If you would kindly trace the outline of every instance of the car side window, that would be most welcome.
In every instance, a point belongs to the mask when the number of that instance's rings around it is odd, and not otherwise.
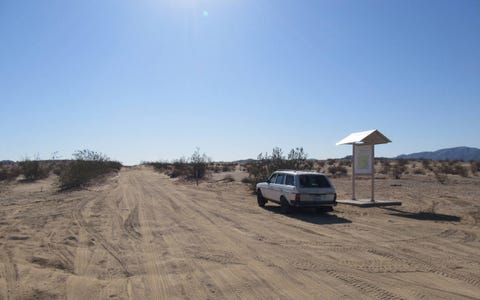
[[[274,174],[272,175],[271,175],[268,181],[271,183],[275,183],[277,175],[278,174]]]
[[[292,175],[286,175],[286,177],[285,184],[290,186],[294,186],[294,176]]]
[[[285,174],[278,174],[278,175],[275,182],[277,184],[284,184]]]

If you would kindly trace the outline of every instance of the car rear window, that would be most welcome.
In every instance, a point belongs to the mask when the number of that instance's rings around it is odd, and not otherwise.
[[[309,175],[301,175],[299,176],[300,184],[301,187],[310,188],[314,188],[312,187],[319,188],[327,188],[331,187],[330,183],[329,182],[325,176],[321,175],[307,174]]]

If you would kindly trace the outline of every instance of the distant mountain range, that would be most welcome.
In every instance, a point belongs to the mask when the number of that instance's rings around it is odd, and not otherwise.
[[[421,152],[409,154],[403,154],[396,157],[398,159],[419,159],[442,160],[449,160],[476,161],[480,161],[480,149],[476,148],[468,147],[456,147],[452,148],[449,148],[431,152]]]
[[[0,163],[0,165],[5,164],[13,164],[14,162],[15,161],[7,160],[1,160]]]

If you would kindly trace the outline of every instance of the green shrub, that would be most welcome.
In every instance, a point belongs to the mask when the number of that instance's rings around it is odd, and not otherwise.
[[[249,174],[249,182],[251,190],[255,192],[256,184],[265,180],[269,177],[271,173],[277,170],[282,169],[305,170],[310,169],[314,166],[312,162],[307,161],[307,155],[301,147],[295,148],[290,151],[287,157],[283,156],[283,152],[279,147],[274,147],[271,155],[262,153],[257,156],[257,161],[247,166],[247,170]]]
[[[195,179],[198,186],[198,181],[202,179],[206,176],[207,172],[207,167],[210,160],[206,155],[207,154],[200,154],[200,152],[199,148],[197,148],[190,158],[190,164],[189,168],[191,172],[190,174],[191,178]]]
[[[145,163],[145,164],[153,166],[156,170],[164,173],[173,178],[179,177],[190,180],[194,180],[198,181],[206,177],[209,169],[216,173],[220,172],[220,167],[215,164],[212,164],[210,159],[205,154],[201,154],[198,147],[189,159],[183,157],[179,159],[175,160],[171,163],[165,162],[155,162]]]
[[[60,171],[59,176],[60,189],[65,190],[84,187],[94,179],[99,177],[99,176],[118,171],[121,169],[122,165],[120,162],[110,161],[108,157],[100,153],[88,150],[76,151],[74,155],[76,160],[70,162],[63,166],[63,169]]]

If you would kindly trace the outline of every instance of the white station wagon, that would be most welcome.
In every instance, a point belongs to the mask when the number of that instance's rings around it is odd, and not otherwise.
[[[282,213],[289,213],[292,207],[311,207],[315,208],[320,212],[325,212],[332,211],[334,206],[338,203],[336,201],[337,195],[335,189],[326,175],[322,173],[311,171],[278,170],[273,173],[266,182],[261,182],[256,185],[257,202],[260,207],[264,207],[268,201],[274,202],[280,204]]]

